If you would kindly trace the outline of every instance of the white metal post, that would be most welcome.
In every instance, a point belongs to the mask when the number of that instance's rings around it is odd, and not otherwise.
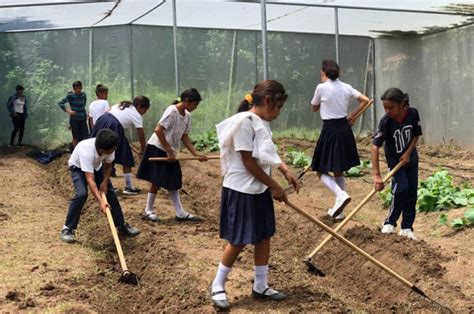
[[[176,0],[172,0],[173,12],[173,43],[174,55],[175,75],[175,83],[176,95],[179,95],[179,79],[178,66],[177,45],[177,19],[176,4]]]
[[[267,34],[266,13],[266,0],[261,0],[261,21],[262,39],[263,61],[263,79],[266,80],[268,79],[268,65],[267,44]]]

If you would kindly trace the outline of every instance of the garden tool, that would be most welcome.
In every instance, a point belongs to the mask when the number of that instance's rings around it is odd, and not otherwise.
[[[344,220],[337,225],[334,229],[335,232],[338,232],[345,225],[349,222],[354,215],[356,215],[359,210],[375,195],[377,191],[373,188],[367,196],[357,205],[355,209],[348,214]],[[316,253],[320,251],[325,244],[332,238],[332,235],[328,235],[311,254],[304,259],[304,262],[308,265],[308,270],[322,276],[325,274],[315,266],[313,262],[313,258]],[[398,170],[402,167],[402,163],[400,161],[383,179],[384,184],[388,182]]]
[[[119,282],[135,285],[139,284],[138,283],[138,279],[137,275],[132,272],[128,269],[122,249],[115,225],[110,211],[109,207],[106,207],[106,214],[113,238],[117,251],[122,269],[122,273],[119,279]],[[101,196],[102,200],[107,201],[106,196],[102,191]]]
[[[442,309],[444,312],[453,313],[453,311],[447,307],[430,298],[420,289],[403,277],[379,261],[339,234],[321,221],[304,210],[298,207],[292,203],[287,199],[286,204],[295,210],[302,215],[316,224],[325,231],[329,233],[334,237],[367,260],[371,262],[408,287],[413,291],[423,297],[432,302]]]
[[[171,160],[167,157],[151,157],[147,160],[152,161],[168,161]],[[199,160],[199,157],[177,157],[175,160],[177,161],[190,160]],[[220,156],[207,156],[207,157],[209,160],[220,159]]]

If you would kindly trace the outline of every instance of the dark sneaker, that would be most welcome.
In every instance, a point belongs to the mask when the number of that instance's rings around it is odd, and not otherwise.
[[[119,227],[118,226],[119,235],[122,236],[129,237],[133,237],[137,236],[140,232],[139,229],[136,228],[131,226],[127,223],[123,223],[125,224]]]
[[[252,296],[257,299],[262,299],[276,301],[281,301],[285,299],[286,299],[286,295],[283,293],[273,290],[269,287],[267,287],[261,294],[253,289],[252,290]]]
[[[131,188],[125,187],[124,191],[123,189],[123,194],[130,195],[135,195],[139,194],[141,190],[137,188]]]
[[[114,189],[112,189],[115,194],[118,194],[119,193],[119,189],[115,187],[112,188]]]
[[[154,222],[158,222],[159,221],[159,217],[154,213],[148,213],[144,212],[142,215],[142,219],[148,221]]]
[[[13,144],[8,144],[8,147],[15,147],[17,145]]]
[[[75,241],[75,233],[73,229],[65,228],[61,230],[60,237],[61,240],[66,243],[74,243]]]
[[[17,146],[20,147],[24,147],[25,145],[26,144],[18,143]]]

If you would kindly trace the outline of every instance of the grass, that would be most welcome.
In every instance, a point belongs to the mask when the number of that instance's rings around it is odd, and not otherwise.
[[[319,137],[319,131],[313,130],[309,130],[305,128],[288,128],[288,129],[280,131],[273,131],[273,137],[278,139],[279,138],[294,138],[311,141],[316,141]]]

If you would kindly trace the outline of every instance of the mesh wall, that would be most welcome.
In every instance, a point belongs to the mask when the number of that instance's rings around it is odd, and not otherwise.
[[[474,95],[474,26],[469,26],[440,33],[414,38],[390,39],[376,39],[376,64],[377,94],[381,95],[385,90],[391,87],[398,87],[410,95],[410,105],[418,109],[421,117],[423,130],[423,140],[429,144],[447,144],[452,140],[463,147],[474,148],[474,135],[472,124],[474,113],[472,102]],[[384,114],[382,105],[378,100],[377,107],[377,121]]]

